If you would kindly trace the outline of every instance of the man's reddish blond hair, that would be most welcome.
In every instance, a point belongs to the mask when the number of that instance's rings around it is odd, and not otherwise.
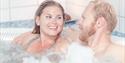
[[[104,17],[107,22],[107,26],[109,31],[112,32],[116,26],[117,22],[116,12],[115,12],[113,7],[107,2],[104,1],[100,2],[96,1],[94,2],[93,0],[94,5],[94,9],[93,7],[95,19],[98,19],[100,17]]]

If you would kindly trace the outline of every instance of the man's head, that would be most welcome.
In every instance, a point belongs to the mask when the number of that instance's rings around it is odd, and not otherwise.
[[[111,35],[111,33],[115,27],[117,22],[116,14],[115,14],[114,10],[110,4],[106,2],[99,2],[93,1],[89,3],[89,4],[83,13],[81,19],[78,21],[79,27],[81,31],[80,35],[80,39],[83,41],[88,41],[88,38],[95,34],[95,33],[100,31],[104,33],[110,33]]]

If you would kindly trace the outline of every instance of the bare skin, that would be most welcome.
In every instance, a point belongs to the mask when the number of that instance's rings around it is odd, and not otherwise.
[[[124,63],[125,61],[124,62],[125,54],[125,46],[119,45],[118,45],[114,43],[108,38],[107,38],[106,34],[105,36],[99,38],[98,36],[99,40],[95,40],[95,41],[94,43],[94,39],[97,39],[97,37],[93,38],[90,39],[93,40],[89,42],[92,43],[88,45],[93,49],[94,53],[95,51],[95,56],[98,61],[99,59],[99,62],[102,62],[107,63],[105,62],[114,63]],[[95,43],[96,42],[98,43]]]
[[[13,42],[17,44],[22,46],[22,47],[26,49],[26,51],[32,54],[37,54],[42,53],[40,52],[47,50],[45,49],[51,48],[51,45],[55,44],[54,46],[54,50],[60,52],[62,52],[67,48],[68,44],[69,44],[67,39],[63,37],[61,37],[58,39],[56,45],[55,43],[52,44],[48,42],[44,42],[44,46],[43,43],[40,42],[40,39],[38,34],[32,34],[31,32],[27,32],[25,33],[24,33],[16,38],[15,38]]]
[[[79,33],[77,30],[70,28],[66,29],[62,31],[65,32],[65,35],[70,42],[72,42],[78,39]]]
[[[104,34],[106,36],[102,37],[99,36],[103,36],[103,32],[102,32],[100,33],[98,34],[100,35],[96,34],[95,35],[95,36],[89,38],[89,42],[88,46],[92,48],[95,53],[95,57],[99,60],[101,60],[98,62],[102,62],[106,63],[108,60],[108,63],[125,63],[125,59],[124,61],[125,57],[125,46],[120,45],[116,44],[113,42],[112,41],[110,38],[107,38],[111,36],[110,35]],[[78,36],[77,33],[78,35],[78,31],[70,29],[66,31],[72,34],[68,35],[70,39],[76,40],[77,40],[78,37],[75,36]],[[75,39],[73,38],[75,37]],[[97,40],[94,40],[95,39]]]
[[[35,53],[41,53],[41,52],[53,47],[54,47],[54,50],[58,52],[63,52],[63,48],[64,50],[66,48],[68,44],[68,40],[65,39],[61,37],[55,42],[57,43],[50,43],[46,41],[46,43],[45,41],[43,46],[43,43],[41,43],[39,38],[32,43],[27,49],[28,52]]]
[[[25,48],[29,45],[27,44],[30,44],[31,43],[39,37],[39,34],[32,34],[32,32],[26,32],[24,33],[23,33],[15,38],[14,39],[12,42],[14,42],[16,44],[20,45]]]
[[[93,50],[95,54],[96,55],[94,55],[97,60],[97,63],[125,63],[125,46],[114,44],[111,39],[111,33],[108,29],[107,22],[105,18],[104,17],[100,17],[96,19],[96,22],[93,14],[94,12],[93,7],[94,9],[94,4],[92,3],[90,3],[83,13],[81,18],[78,22],[81,33],[80,34],[80,40],[82,40],[84,42],[88,42],[88,46],[93,49]]]
[[[40,26],[40,34],[34,34],[30,32],[25,33],[15,39],[15,42],[20,45],[22,45],[22,47],[24,47],[26,51],[33,54],[45,52],[46,49],[52,48],[53,44],[55,46],[59,44],[57,43],[63,43],[61,42],[67,43],[65,42],[66,40],[64,37],[63,39],[61,35],[60,35],[63,29],[64,20],[63,15],[63,13],[59,6],[53,5],[52,6],[48,6],[44,8],[41,15],[40,16],[36,16],[36,20],[35,21],[38,26]],[[61,45],[57,48],[61,48],[60,47],[62,48],[62,45]]]
[[[116,45],[118,44],[114,44],[110,45],[109,49],[106,51],[105,56],[105,57],[108,56],[106,57],[111,56],[113,60],[114,59],[116,62],[120,63],[118,62],[123,63],[125,63],[125,59],[124,61],[125,57],[125,47],[124,46]],[[120,52],[119,53],[119,51],[120,51]]]

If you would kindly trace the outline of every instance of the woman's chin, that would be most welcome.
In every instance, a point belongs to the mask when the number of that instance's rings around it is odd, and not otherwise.
[[[51,32],[53,33],[49,33],[49,36],[57,36],[58,34],[59,33]]]

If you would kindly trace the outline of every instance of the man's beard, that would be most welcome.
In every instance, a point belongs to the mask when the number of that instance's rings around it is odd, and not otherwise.
[[[88,42],[88,40],[91,36],[95,34],[95,31],[93,27],[92,26],[89,30],[89,28],[85,30],[81,31],[80,36],[79,34],[79,39],[83,42],[89,43]]]

